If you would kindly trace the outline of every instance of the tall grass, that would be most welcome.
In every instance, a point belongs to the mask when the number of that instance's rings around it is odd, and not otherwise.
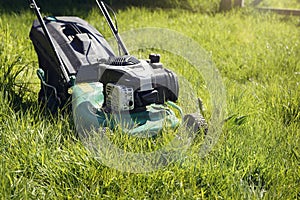
[[[107,167],[92,156],[85,148],[75,135],[71,116],[43,117],[34,100],[26,109],[16,109],[7,96],[15,92],[24,101],[36,99],[39,83],[36,77],[26,75],[34,72],[37,67],[37,58],[28,37],[31,22],[35,16],[26,11],[19,15],[9,14],[2,14],[0,20],[0,33],[1,37],[0,66],[1,95],[0,102],[0,195],[2,199],[55,199],[70,198],[96,199],[100,198],[109,199],[213,199],[300,199],[300,173],[299,169],[300,159],[300,110],[299,106],[300,98],[299,81],[300,61],[298,20],[294,18],[283,18],[270,14],[262,14],[247,10],[229,12],[213,16],[179,10],[150,10],[143,8],[129,8],[118,12],[119,25],[121,31],[142,27],[163,27],[178,31],[194,39],[210,53],[223,78],[227,90],[228,116],[234,116],[225,123],[218,143],[207,157],[200,157],[197,153],[200,146],[196,140],[185,158],[166,167],[147,174],[134,174],[123,172]],[[190,78],[197,94],[201,95],[204,88],[196,87],[198,78],[181,69],[180,66],[189,66],[184,60],[162,52],[162,61],[168,66]],[[98,11],[91,11],[86,19],[109,38],[110,33]],[[132,144],[122,141],[129,148]],[[20,91],[19,83],[25,84]],[[21,91],[29,91],[24,95]],[[26,74],[23,68],[29,70]]]
[[[11,101],[17,108],[19,108],[26,105],[26,101],[30,101],[32,91],[28,88],[31,88],[30,84],[36,83],[36,78],[34,74],[35,69],[34,58],[36,58],[27,35],[23,35],[29,30],[32,17],[27,13],[22,15],[23,18],[21,23],[20,21],[20,17],[14,14],[12,15],[2,15],[0,21],[0,64],[1,70],[0,85],[1,89],[4,93]],[[14,26],[17,24],[18,28]]]

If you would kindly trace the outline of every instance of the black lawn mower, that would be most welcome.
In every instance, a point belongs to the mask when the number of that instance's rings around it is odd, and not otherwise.
[[[179,89],[178,79],[175,73],[165,68],[161,62],[159,54],[150,54],[148,59],[140,60],[129,54],[107,9],[109,7],[104,2],[95,0],[105,18],[117,42],[118,46],[122,51],[122,55],[116,55],[101,33],[81,18],[66,16],[51,16],[42,18],[39,8],[34,0],[30,0],[30,7],[35,11],[37,18],[33,23],[30,33],[30,37],[38,57],[39,68],[37,74],[41,82],[41,87],[38,97],[39,103],[53,113],[66,107],[72,106],[72,112],[77,131],[82,133],[97,129],[108,128],[112,130],[121,123],[124,132],[134,135],[142,134],[155,135],[165,127],[176,129],[180,124],[185,123],[195,132],[202,131],[206,132],[208,127],[206,122],[201,113],[183,115],[180,107],[176,103],[178,99]],[[181,115],[177,117],[174,110]]]

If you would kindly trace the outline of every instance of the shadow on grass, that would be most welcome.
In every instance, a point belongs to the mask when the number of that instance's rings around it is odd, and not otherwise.
[[[96,4],[94,0],[84,0],[86,1],[78,0],[63,0],[65,1],[57,0],[50,1],[42,0],[36,0],[37,5],[41,8],[42,13],[47,13],[53,15],[71,15],[75,13],[77,14],[86,15]],[[30,9],[29,2],[30,1],[10,0],[2,0],[0,3],[0,14],[3,13],[20,13],[24,11],[28,11]]]
[[[96,0],[55,0],[51,1],[45,0],[35,0],[37,4],[41,9],[43,13],[47,13],[50,15],[79,15],[83,17],[88,15],[89,11],[96,7],[97,7]],[[125,9],[132,6],[137,7],[144,7],[152,9],[155,8],[178,8],[185,9],[193,11],[199,9],[192,3],[188,0],[175,1],[171,0],[156,0],[152,1],[146,0],[102,0],[107,4],[111,6],[114,10]],[[29,0],[25,1],[15,0],[0,0],[0,13],[20,13],[29,9]],[[201,8],[200,11],[209,12],[215,12],[214,8],[210,8],[211,4],[215,3],[206,3],[202,3],[207,0],[197,0],[198,4],[204,6],[204,8]],[[195,0],[191,2],[197,2]]]
[[[51,1],[45,0],[35,0],[37,4],[41,9],[42,13],[47,13],[53,15],[72,15],[76,14],[77,15],[86,16],[93,8],[97,7],[96,0],[84,0],[86,1],[80,0],[55,0]],[[114,9],[123,9],[129,6],[133,6],[156,7],[161,7],[167,5],[158,1],[151,2],[143,0],[142,1],[132,0],[104,0],[104,2],[111,6]],[[24,11],[29,10],[29,1],[11,0],[2,0],[0,3],[0,13],[20,13]],[[169,0],[162,0],[167,1]]]

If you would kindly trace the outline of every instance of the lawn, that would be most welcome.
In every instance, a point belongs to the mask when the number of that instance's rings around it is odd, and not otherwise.
[[[287,8],[300,9],[300,4],[298,0],[281,1],[277,0],[265,0],[261,2],[260,6],[265,7],[283,8]]]
[[[139,8],[130,7],[118,10],[117,14],[119,27],[124,36],[125,43],[129,41],[128,33],[135,33],[148,27],[165,31],[177,37],[187,38],[196,43],[210,60],[224,87],[226,94],[224,101],[224,122],[216,144],[205,156],[198,155],[203,143],[203,137],[196,138],[190,148],[183,152],[179,159],[151,172],[137,173],[122,171],[107,166],[88,151],[76,135],[71,115],[45,116],[37,104],[37,95],[40,85],[35,73],[38,66],[37,57],[28,36],[32,22],[35,17],[31,11],[25,10],[17,13],[11,12],[2,12],[0,20],[0,86],[1,90],[0,107],[0,181],[0,195],[1,199],[118,199],[300,199],[300,45],[299,18],[279,16],[271,13],[263,14],[249,8],[222,13],[206,14],[179,9]],[[182,77],[181,92],[193,91],[194,97],[201,97],[207,110],[206,114],[209,124],[214,112],[214,99],[219,95],[210,89],[210,80],[215,81],[212,77],[205,77],[205,71],[197,71],[195,64],[163,48],[151,48],[141,46],[131,52],[141,59],[153,50],[161,54],[164,65],[173,70]],[[147,148],[158,148],[155,144],[161,142],[159,138],[133,143],[137,141],[116,131],[115,136],[127,151],[144,149],[139,144],[148,144]],[[106,37],[111,37],[110,31],[98,9],[91,9],[87,15],[81,16],[100,31]],[[184,98],[179,101],[180,106],[193,104]],[[173,44],[183,50],[181,42]],[[161,41],[161,45],[169,43]],[[180,52],[185,55],[188,51]],[[195,57],[196,61],[202,57]],[[47,12],[45,7],[42,11]]]

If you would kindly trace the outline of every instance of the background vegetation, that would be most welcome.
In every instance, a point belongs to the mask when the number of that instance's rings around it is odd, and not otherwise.
[[[263,0],[259,6],[267,7],[284,8],[289,8],[300,9],[300,5],[299,0],[280,1],[276,0],[264,0],[264,2]]]
[[[195,11],[208,12],[217,12],[220,0],[207,0],[209,1],[201,0],[183,0],[177,1],[179,0],[174,1],[170,0],[152,1],[144,0],[107,0],[103,1],[110,5],[116,8],[118,7],[121,8],[132,6],[152,8],[180,8],[187,9]],[[40,5],[49,13],[56,14],[70,14],[75,12],[77,13],[84,14],[93,7],[95,7],[95,0],[84,0],[86,1],[78,0],[70,0],[60,1],[56,0],[52,1],[40,0],[35,2]],[[2,0],[0,3],[1,10],[18,12],[19,11],[28,9],[28,1],[8,0]]]
[[[75,135],[71,116],[61,115],[55,117],[43,115],[36,102],[39,83],[34,71],[38,68],[37,58],[28,36],[32,21],[35,17],[32,12],[22,8],[23,11],[2,9],[0,23],[0,156],[0,199],[70,199],[79,198],[130,199],[288,199],[300,199],[300,92],[299,88],[300,54],[299,19],[297,18],[258,13],[252,9],[234,10],[226,13],[204,14],[178,9],[153,9],[128,7],[117,12],[121,31],[144,27],[163,27],[177,31],[195,40],[210,53],[214,62],[221,74],[227,90],[228,115],[233,117],[224,124],[223,131],[219,141],[210,154],[201,159],[197,154],[200,144],[195,143],[189,151],[189,155],[183,159],[155,172],[144,174],[133,174],[121,172],[107,167],[92,157]],[[162,58],[165,65],[183,74],[192,80],[196,93],[201,93],[203,86],[197,85],[198,76],[180,68],[189,65],[182,59],[170,59],[169,54],[163,54]],[[76,10],[71,14],[82,16],[106,36],[110,38],[110,32],[99,12],[91,8],[89,12],[82,15],[81,11]],[[44,5],[42,11],[50,12]]]

